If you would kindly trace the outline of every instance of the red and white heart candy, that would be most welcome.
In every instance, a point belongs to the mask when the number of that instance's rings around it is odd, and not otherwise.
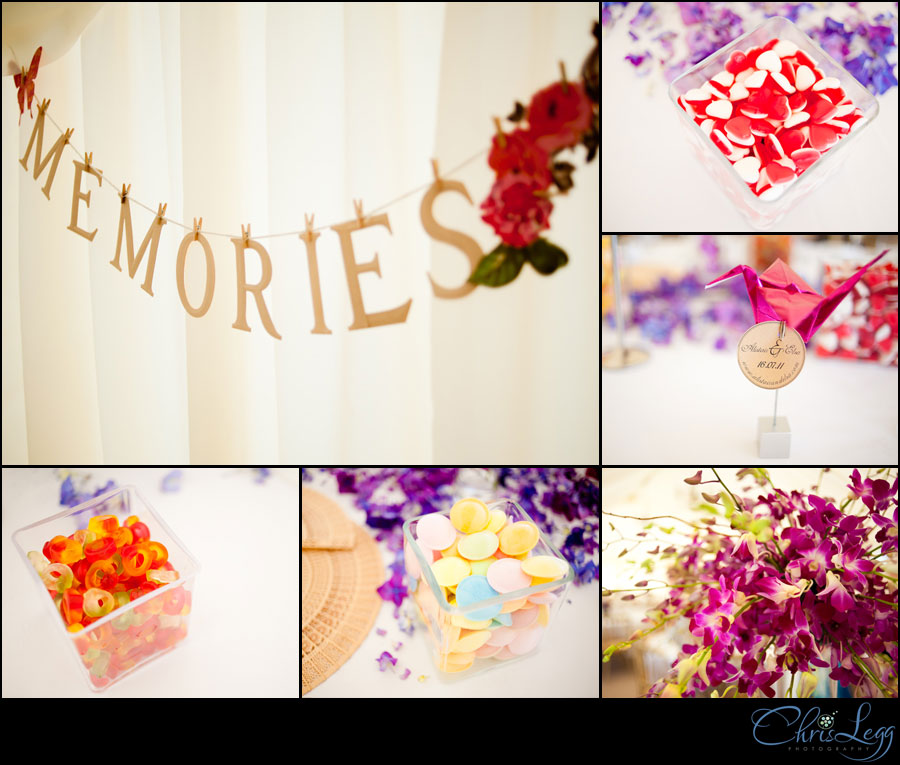
[[[678,103],[733,165],[739,176],[762,199],[774,199],[843,137],[865,122],[865,117],[845,93],[838,78],[825,75],[816,61],[791,41],[774,38],[762,46],[730,53],[723,70],[699,87],[688,90],[678,98]]]

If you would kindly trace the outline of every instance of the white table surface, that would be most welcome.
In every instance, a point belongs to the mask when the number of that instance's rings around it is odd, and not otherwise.
[[[604,29],[601,43],[602,65],[602,193],[601,216],[603,232],[686,231],[742,232],[752,230],[693,154],[667,93],[668,84],[657,69],[642,79],[636,76],[634,67],[623,56],[653,46],[649,39],[665,29],[684,30],[676,3],[655,3],[665,20],[661,28],[649,33],[638,29],[642,42],[633,42],[628,36],[629,22],[641,3],[633,3],[612,29]],[[878,97],[880,113],[859,137],[858,143],[834,175],[773,227],[770,232],[827,232],[894,231],[898,230],[898,87]],[[886,9],[897,13],[894,3],[865,3],[871,16]],[[837,5],[826,13],[841,19],[852,12]],[[739,3],[741,16],[750,17],[745,3]],[[744,23],[745,32],[757,26],[756,21]]]
[[[276,468],[263,484],[256,483],[249,471],[224,468],[184,468],[179,492],[161,492],[160,480],[171,468],[92,469],[96,488],[113,478],[119,486],[134,484],[144,499],[158,512],[201,565],[195,586],[187,639],[174,650],[143,667],[101,693],[90,692],[70,650],[49,623],[53,617],[10,536],[17,529],[65,510],[59,504],[60,482],[48,468],[2,470],[3,586],[2,697],[299,697],[299,599],[289,591],[299,583],[299,468]]]
[[[775,394],[751,384],[739,370],[734,347],[716,352],[711,341],[689,342],[674,334],[671,346],[651,345],[634,327],[626,333],[626,345],[648,349],[651,355],[648,362],[622,370],[601,370],[601,454],[603,465],[700,464],[712,461],[728,464],[896,464],[898,459],[898,368],[880,366],[875,363],[823,358],[808,350],[803,370],[793,382],[778,391],[778,416],[787,416],[792,433],[791,456],[786,460],[757,459],[757,417],[772,414]],[[613,346],[616,334],[604,327],[601,341],[604,352]]]
[[[599,583],[595,581],[579,588],[571,585],[535,656],[467,678],[445,680],[434,667],[425,628],[418,622],[413,636],[400,631],[393,616],[394,604],[383,603],[371,632],[345,664],[303,698],[379,697],[400,698],[500,698],[599,697],[599,604]],[[364,525],[365,513],[354,506],[354,494],[338,494],[334,479],[328,476],[316,476],[313,481],[303,484],[334,499],[355,523]],[[398,659],[396,670],[378,671],[375,659],[386,650]],[[394,558],[380,544],[386,571]],[[401,666],[412,670],[408,679],[400,680]],[[376,627],[384,629],[388,634],[382,637],[375,632]],[[393,643],[402,641],[403,647],[395,651]],[[423,674],[427,679],[422,683],[416,679]]]

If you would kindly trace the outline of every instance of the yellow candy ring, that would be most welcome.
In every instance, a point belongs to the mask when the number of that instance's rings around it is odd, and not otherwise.
[[[107,591],[97,588],[91,588],[84,593],[83,610],[86,615],[93,618],[98,618],[106,615],[112,610],[115,604],[113,596]]]

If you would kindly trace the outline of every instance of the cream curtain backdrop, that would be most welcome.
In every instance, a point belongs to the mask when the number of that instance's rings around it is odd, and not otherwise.
[[[48,201],[31,175],[19,165],[34,123],[26,114],[19,129],[13,78],[3,77],[3,258],[3,462],[247,463],[599,461],[599,166],[583,166],[584,149],[576,151],[575,191],[556,201],[549,237],[570,254],[570,264],[549,278],[526,266],[516,282],[497,290],[480,287],[465,299],[434,299],[426,273],[451,287],[465,277],[465,258],[456,250],[429,240],[418,218],[423,190],[388,208],[391,230],[372,227],[353,235],[358,263],[378,255],[382,274],[360,276],[366,311],[386,310],[413,298],[407,323],[349,332],[352,316],[337,235],[325,230],[317,243],[325,319],[332,335],[315,335],[305,249],[297,236],[260,239],[272,258],[273,276],[265,298],[281,342],[266,334],[252,298],[247,313],[251,333],[236,330],[235,248],[226,238],[210,237],[216,264],[215,295],[209,312],[199,320],[186,314],[178,297],[173,268],[183,230],[172,223],[163,226],[151,297],[141,290],[144,268],[133,280],[112,266],[120,206],[108,183],[131,183],[131,196],[185,223],[202,215],[204,230],[240,234],[240,223],[251,223],[253,236],[303,228],[303,213],[315,213],[315,226],[353,219],[352,198],[362,198],[367,212],[430,180],[432,155],[446,171],[490,143],[490,118],[556,78],[561,57],[573,77],[591,46],[597,4],[147,4],[105,4],[69,53],[39,70],[36,97],[51,98],[50,114],[106,175],[102,189],[86,175],[81,188],[91,191],[91,208],[80,207],[79,226],[98,232],[92,243],[66,229],[70,217],[74,153],[65,151]],[[493,179],[484,156],[454,177],[466,184],[475,206],[453,192],[438,197],[434,214],[441,225],[466,232],[488,252],[498,241],[477,210]],[[188,254],[187,294],[196,306],[204,288],[203,257],[195,245]],[[135,238],[141,241],[153,214],[132,205]],[[259,279],[257,256],[247,251],[248,282]]]

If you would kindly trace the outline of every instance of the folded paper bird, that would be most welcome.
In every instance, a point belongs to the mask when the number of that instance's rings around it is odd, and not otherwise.
[[[738,266],[707,284],[706,288],[739,274],[743,275],[757,323],[768,321],[784,321],[801,335],[802,339],[807,342],[850,291],[867,270],[889,251],[885,250],[858,271],[827,297],[821,296],[779,258],[758,276],[753,269],[745,265]]]

